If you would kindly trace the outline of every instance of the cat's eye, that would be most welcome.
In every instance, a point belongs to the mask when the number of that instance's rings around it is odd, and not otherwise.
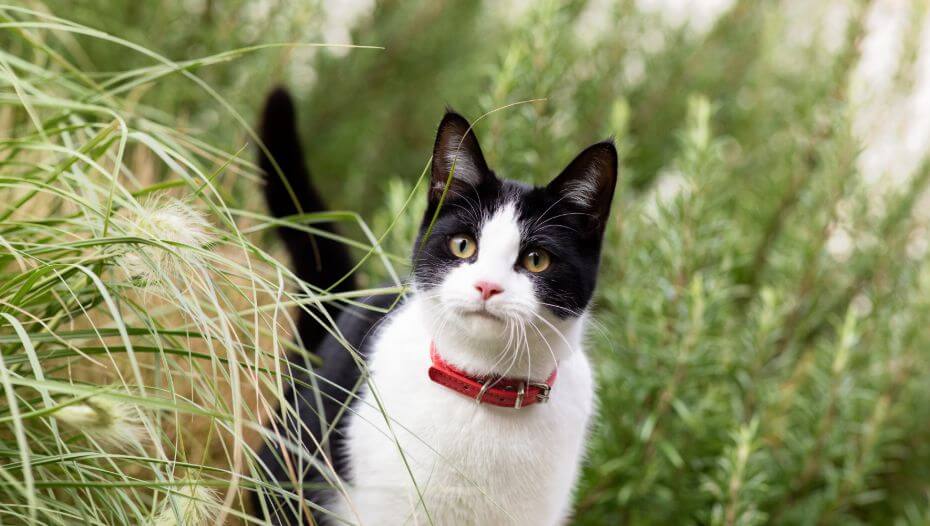
[[[551,260],[550,255],[545,251],[541,249],[535,249],[526,253],[523,257],[522,265],[531,272],[536,273],[543,272],[550,266]]]
[[[453,255],[464,260],[471,257],[477,252],[477,244],[473,238],[466,234],[458,234],[451,237],[449,241],[449,247]]]

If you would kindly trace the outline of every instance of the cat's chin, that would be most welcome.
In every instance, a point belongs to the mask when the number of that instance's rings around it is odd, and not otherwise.
[[[463,316],[470,319],[480,319],[497,323],[501,324],[506,322],[504,319],[488,311],[484,310],[475,311],[465,312]]]
[[[458,328],[469,338],[478,340],[495,339],[501,336],[505,330],[507,324],[504,318],[484,310],[478,311],[468,311],[462,312],[456,315]]]

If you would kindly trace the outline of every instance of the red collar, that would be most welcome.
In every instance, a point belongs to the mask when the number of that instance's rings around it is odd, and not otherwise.
[[[540,402],[547,402],[551,388],[556,378],[557,369],[553,371],[545,383],[527,382],[523,380],[508,378],[480,378],[472,376],[456,368],[442,359],[437,350],[434,341],[430,346],[430,355],[432,363],[428,373],[431,380],[452,390],[474,399],[478,404],[485,403],[497,406],[514,408],[518,409]]]

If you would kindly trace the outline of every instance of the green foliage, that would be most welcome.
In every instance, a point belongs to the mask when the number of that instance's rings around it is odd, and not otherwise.
[[[372,220],[372,234],[350,214],[343,229],[364,255],[378,236],[389,253],[362,269],[369,284],[382,283],[406,258],[424,200],[413,190],[428,160],[435,127],[446,103],[474,119],[489,162],[501,175],[541,185],[555,175],[584,145],[612,134],[622,153],[621,181],[607,237],[590,343],[599,381],[600,413],[577,495],[576,524],[925,524],[930,518],[930,330],[930,268],[926,255],[928,167],[923,167],[897,187],[865,181],[856,164],[862,146],[853,131],[849,79],[858,59],[868,4],[851,3],[849,25],[835,52],[789,39],[793,22],[782,3],[739,1],[706,33],[672,27],[631,0],[616,0],[592,15],[593,1],[533,2],[511,21],[498,2],[382,2],[355,26],[354,41],[386,48],[342,53],[287,46],[223,53],[248,46],[322,40],[321,6],[270,2],[263,11],[250,2],[55,2],[45,3],[49,11],[158,51],[167,61],[126,48],[123,41],[77,34],[73,28],[28,26],[41,16],[3,8],[0,60],[0,245],[0,388],[0,446],[11,460],[0,463],[0,521],[141,523],[165,511],[166,488],[175,488],[172,512],[181,516],[193,479],[222,493],[241,472],[240,485],[254,483],[245,436],[266,397],[228,398],[230,386],[272,394],[279,379],[258,359],[287,342],[271,327],[288,326],[283,306],[307,301],[296,278],[259,246],[269,225],[259,210],[248,128],[265,90],[280,80],[296,86],[310,165],[332,203]],[[205,239],[153,235],[136,221],[150,196],[167,192],[181,198],[209,222]],[[49,417],[87,400],[94,404],[61,417],[94,422],[94,414],[131,407],[143,428],[130,456]],[[207,448],[193,448],[181,425],[192,414],[212,422],[194,429]],[[123,376],[81,376],[80,369],[103,359]],[[178,270],[207,261],[210,268],[177,281]],[[237,499],[209,508],[237,513]],[[849,239],[842,251],[832,247],[840,233]],[[143,294],[156,295],[158,308],[147,308]]]

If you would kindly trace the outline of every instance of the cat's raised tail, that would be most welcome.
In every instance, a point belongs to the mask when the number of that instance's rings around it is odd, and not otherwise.
[[[326,211],[327,207],[312,182],[298,135],[294,102],[285,88],[277,87],[269,94],[265,102],[260,128],[260,137],[267,151],[259,148],[259,164],[265,175],[265,196],[272,216],[288,219],[297,224],[307,224],[306,218],[302,215]],[[346,245],[341,242],[294,228],[281,226],[278,231],[288,250],[294,270],[298,277],[319,291],[339,292],[356,288],[354,277],[349,274],[353,266]],[[304,347],[313,351],[326,333],[324,326],[302,307],[296,325]],[[335,234],[334,224],[314,222],[310,227]],[[322,313],[313,305],[307,305],[320,319]],[[336,314],[334,307],[324,307],[334,319]]]

